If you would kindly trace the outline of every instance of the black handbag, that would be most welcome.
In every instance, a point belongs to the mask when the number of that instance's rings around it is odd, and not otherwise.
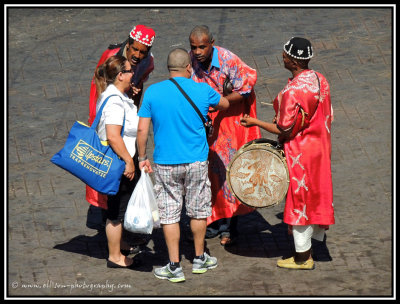
[[[229,75],[227,75],[225,80],[223,84],[223,96],[226,96],[232,93],[233,89],[233,86],[230,80],[230,79]]]
[[[175,80],[176,79],[170,78],[169,80],[175,84],[180,91],[189,102],[195,110],[200,117],[202,121],[205,128],[206,134],[207,137],[211,137],[213,133],[212,119],[207,115],[207,120],[205,119],[197,107],[191,99],[186,93]]]

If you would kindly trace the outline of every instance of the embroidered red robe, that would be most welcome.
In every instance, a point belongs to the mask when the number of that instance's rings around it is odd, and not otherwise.
[[[284,142],[284,151],[286,156],[289,172],[290,182],[284,212],[284,222],[290,225],[308,225],[312,224],[331,225],[335,223],[334,216],[332,180],[331,173],[331,123],[333,119],[329,85],[324,76],[311,70],[306,70],[288,81],[285,87],[274,100],[274,106],[278,126],[283,130],[288,130],[295,122],[300,106],[311,118],[308,127],[296,134],[293,139]]]

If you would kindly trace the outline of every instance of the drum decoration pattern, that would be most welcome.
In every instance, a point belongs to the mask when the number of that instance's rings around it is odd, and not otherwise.
[[[228,167],[227,174],[227,181],[231,191],[242,203],[255,208],[271,207],[277,204],[283,200],[287,192],[289,184],[289,175],[285,157],[283,151],[277,147],[277,143],[273,141],[265,139],[257,139],[246,144],[237,151]]]

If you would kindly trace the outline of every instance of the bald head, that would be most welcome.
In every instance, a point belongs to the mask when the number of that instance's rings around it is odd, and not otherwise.
[[[170,71],[177,71],[177,72],[185,70],[185,69],[191,62],[190,56],[188,52],[184,49],[182,48],[178,48],[173,50],[169,53],[167,63],[169,72]]]

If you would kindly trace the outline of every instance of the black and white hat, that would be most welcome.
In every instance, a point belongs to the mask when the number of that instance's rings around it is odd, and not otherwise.
[[[296,59],[306,60],[312,58],[313,56],[313,52],[312,47],[310,41],[304,38],[296,37],[292,37],[284,46],[283,48],[286,53],[290,56]]]

